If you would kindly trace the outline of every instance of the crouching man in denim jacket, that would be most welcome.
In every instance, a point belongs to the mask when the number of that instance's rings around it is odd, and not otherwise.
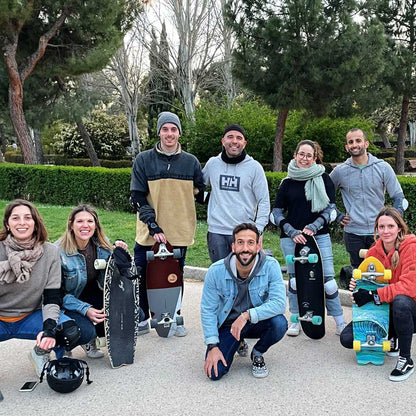
[[[243,356],[248,356],[248,346],[245,342],[239,343],[246,338],[253,338],[258,339],[251,353],[252,373],[254,377],[261,378],[268,376],[268,370],[264,361],[263,354],[274,344],[281,340],[287,329],[287,321],[284,315],[286,307],[286,292],[279,264],[274,258],[265,256],[260,250],[259,233],[256,227],[249,223],[242,223],[234,228],[233,235],[232,252],[226,258],[211,265],[206,275],[201,302],[201,317],[205,341],[207,348],[204,369],[206,375],[213,380],[218,380],[228,372],[236,352]]]

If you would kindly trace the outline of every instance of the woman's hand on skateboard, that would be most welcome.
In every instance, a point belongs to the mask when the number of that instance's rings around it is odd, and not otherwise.
[[[128,247],[127,243],[123,240],[121,240],[117,239],[114,243],[114,247],[119,247],[127,251]]]
[[[353,293],[351,293],[355,290],[356,286],[356,282],[354,278],[351,278],[349,284],[349,290],[351,291],[350,296],[351,299],[353,303],[355,303],[354,296],[353,298]]]
[[[104,309],[99,310],[92,307],[91,307],[87,310],[86,315],[94,324],[100,323],[104,321],[106,316],[104,312]]]
[[[204,367],[204,371],[207,376],[207,377],[211,378],[212,373],[212,369],[213,370],[216,377],[218,377],[218,362],[221,361],[226,368],[227,364],[225,359],[221,351],[217,346],[209,351],[206,357]]]
[[[302,233],[307,235],[310,236],[314,236],[314,232],[310,229],[305,227],[302,231]],[[306,238],[305,241],[306,243]]]
[[[306,240],[305,236],[300,233],[301,234],[297,234],[294,238],[293,236],[293,241],[297,244],[305,244],[307,240]]]

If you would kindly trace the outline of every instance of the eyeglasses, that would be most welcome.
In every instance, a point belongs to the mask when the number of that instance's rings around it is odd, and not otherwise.
[[[310,154],[306,154],[302,152],[301,153],[297,153],[298,156],[303,159],[304,158],[308,160],[309,160],[313,159],[314,155]]]

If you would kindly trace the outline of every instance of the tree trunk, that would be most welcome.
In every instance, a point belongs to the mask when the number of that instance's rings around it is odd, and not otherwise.
[[[400,175],[404,173],[405,162],[404,157],[405,142],[407,129],[407,125],[409,109],[409,103],[410,99],[406,96],[403,96],[401,112],[400,120],[399,125],[399,129],[397,142],[396,159],[395,165],[396,169],[396,174]]]
[[[382,140],[384,148],[389,149],[391,148],[391,145],[386,135],[386,128],[384,120],[379,122],[375,130],[380,136]]]
[[[127,111],[127,117],[129,130],[129,134],[131,143],[132,155],[134,157],[139,153],[141,152],[140,142],[138,130],[137,125],[137,120],[136,115],[128,113]]]
[[[5,160],[6,144],[7,144],[4,129],[4,125],[0,123],[0,163],[6,162],[5,161]]]
[[[41,139],[40,131],[37,129],[31,129],[33,143],[34,143],[36,158],[38,164],[44,164],[44,156]]]
[[[14,130],[22,151],[23,159],[25,164],[37,164],[35,148],[26,122],[23,110],[23,86],[21,82],[16,82],[16,84],[10,83],[9,88],[9,97],[10,115]]]
[[[85,127],[85,126],[80,118],[79,117],[76,121],[77,126],[81,136],[82,137],[87,150],[87,152],[91,161],[92,166],[96,167],[100,167],[100,163],[92,142],[90,137]]]
[[[274,143],[273,162],[273,171],[281,172],[282,170],[283,159],[282,156],[282,147],[285,129],[286,120],[288,115],[288,109],[282,109],[279,113],[277,120],[275,139]]]

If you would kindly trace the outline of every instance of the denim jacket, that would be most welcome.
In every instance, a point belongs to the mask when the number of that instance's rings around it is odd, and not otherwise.
[[[54,243],[59,247],[61,264],[62,280],[62,287],[64,291],[63,306],[64,309],[76,311],[85,316],[87,311],[92,305],[89,304],[78,299],[80,295],[85,287],[87,280],[87,273],[85,257],[81,253],[68,254],[64,253],[58,242]],[[97,259],[103,259],[107,261],[111,254],[111,251],[103,248],[96,243]],[[105,270],[101,270],[99,275],[98,282],[99,287],[103,289],[104,284]]]
[[[231,310],[237,293],[237,287],[229,271],[226,262],[230,262],[231,254],[226,258],[215,263],[208,269],[205,279],[201,303],[201,318],[205,342],[206,344],[219,343],[218,329],[223,324]],[[251,323],[255,324],[262,320],[268,319],[277,315],[285,313],[286,307],[286,291],[279,263],[272,257],[266,256],[265,260],[261,268],[256,272],[254,277],[249,284],[249,294],[253,307],[249,311]]]

